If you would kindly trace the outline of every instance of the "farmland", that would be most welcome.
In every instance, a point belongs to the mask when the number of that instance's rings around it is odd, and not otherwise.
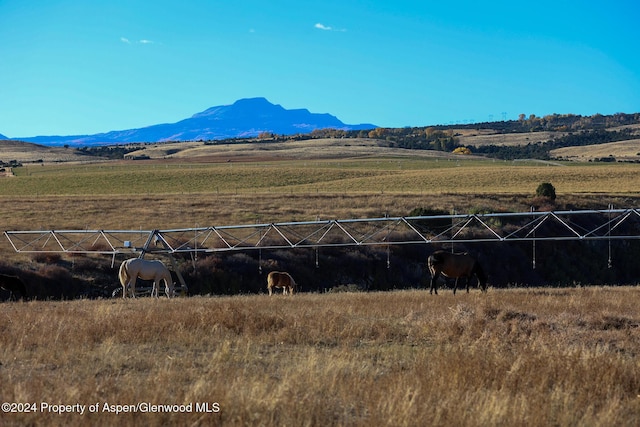
[[[444,194],[520,194],[533,192],[540,182],[552,182],[561,194],[635,194],[639,188],[638,166],[634,164],[613,164],[518,161],[498,161],[461,158],[425,158],[379,157],[359,159],[252,161],[248,162],[204,163],[169,161],[137,161],[89,164],[63,164],[28,166],[13,169],[17,179],[3,180],[0,192],[3,196],[31,196],[58,195],[62,196],[139,194],[150,195],[198,193],[221,194],[258,194],[262,193],[289,194],[337,193],[341,194],[392,193],[439,195]]]
[[[49,425],[254,425],[635,425],[640,406],[638,289],[634,286],[592,286],[585,284],[560,288],[491,288],[486,295],[474,290],[454,296],[444,288],[436,298],[423,289],[382,292],[302,293],[289,297],[259,294],[161,299],[110,299],[44,300],[1,304],[0,375],[2,402],[35,403],[38,413],[3,413],[1,423]],[[527,211],[536,203],[535,190],[540,182],[552,182],[557,192],[556,208],[639,207],[640,175],[636,164],[497,161],[469,157],[390,155],[370,151],[364,156],[267,157],[212,156],[89,163],[58,163],[30,164],[14,170],[15,176],[0,178],[3,207],[0,218],[3,229],[145,229],[340,218],[404,216],[417,207],[446,211]],[[32,277],[70,281],[71,274],[116,276],[108,260],[39,258],[14,253],[2,240],[3,270],[18,267]],[[183,405],[184,413],[108,413],[109,406],[110,405]],[[83,414],[41,412],[42,404],[98,405],[96,412]],[[216,412],[187,411],[187,406],[206,403]],[[323,258],[322,277],[333,270]],[[242,272],[238,283],[246,283],[249,273]],[[219,275],[219,264],[206,264]]]
[[[411,150],[396,150],[392,158],[387,151],[368,147],[368,154],[351,157],[340,156],[341,150],[357,146],[337,147],[321,145],[332,153],[329,157],[310,154],[298,159],[283,157],[281,151],[258,157],[230,156],[227,150],[219,158],[215,151],[193,157],[84,163],[73,162],[30,164],[13,169],[14,176],[2,178],[0,190],[6,209],[0,210],[0,222],[5,230],[118,229],[143,230],[314,220],[406,216],[416,209],[434,212],[527,212],[533,207],[547,209],[603,209],[612,204],[616,207],[637,207],[640,177],[637,164],[521,161],[497,161],[468,156],[422,154],[411,156]],[[251,286],[245,282],[255,260],[243,260],[247,272],[233,269],[238,275],[226,289],[258,289],[262,279],[253,276]],[[45,267],[33,264],[32,256],[15,254],[5,239],[1,239],[0,246],[6,254],[5,260],[15,260],[15,265],[36,272]],[[535,197],[536,187],[542,182],[553,182],[558,196],[552,205]],[[80,279],[87,285],[114,286],[106,267],[102,276],[92,277],[90,266]],[[513,277],[502,280],[524,282],[527,278],[516,272]],[[389,279],[380,277],[380,289],[387,289]],[[53,288],[42,283],[40,297],[50,296],[43,290]],[[206,285],[203,292],[219,292],[218,288]],[[76,292],[56,294],[72,298]],[[575,281],[585,281],[587,277],[573,277]],[[566,275],[553,281],[565,280]]]

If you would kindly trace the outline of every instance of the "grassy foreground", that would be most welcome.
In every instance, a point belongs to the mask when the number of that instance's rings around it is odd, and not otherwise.
[[[0,339],[0,396],[3,403],[32,404],[37,413],[1,413],[2,425],[249,425],[278,426],[330,425],[395,426],[451,425],[540,426],[556,425],[635,426],[640,408],[640,326],[638,288],[594,288],[546,289],[473,291],[468,294],[430,296],[425,290],[379,293],[301,294],[288,297],[259,295],[217,298],[109,300],[13,303],[3,304]],[[85,405],[83,415],[79,406],[64,408],[75,413],[56,413],[60,405]],[[160,404],[183,413],[158,412]]]

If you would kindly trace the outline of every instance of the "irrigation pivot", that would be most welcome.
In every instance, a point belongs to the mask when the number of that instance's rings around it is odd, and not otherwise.
[[[166,254],[241,251],[260,249],[281,249],[388,245],[494,242],[586,240],[615,240],[640,239],[640,209],[623,209],[471,214],[309,221],[217,226],[158,230],[51,230],[7,231],[3,232],[17,253],[36,253],[103,254],[112,256],[136,253],[142,257],[148,253]]]

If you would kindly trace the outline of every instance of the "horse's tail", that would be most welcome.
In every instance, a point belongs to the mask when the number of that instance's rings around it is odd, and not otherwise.
[[[269,295],[271,295],[273,290],[274,284],[274,276],[273,272],[270,272],[267,276],[267,288]]]
[[[437,251],[433,253],[428,257],[428,263],[431,265],[435,265],[443,263],[445,260],[445,255],[446,254],[441,251]]]
[[[118,277],[120,282],[123,287],[126,287],[129,277],[127,266],[128,262],[124,261],[121,265],[119,269]]]
[[[270,272],[267,276],[267,286],[270,288],[274,286],[274,272]]]
[[[431,274],[434,275],[436,270],[435,271],[436,266],[441,265],[443,264],[444,260],[442,256],[442,253],[437,252],[433,252],[427,259],[427,265]]]

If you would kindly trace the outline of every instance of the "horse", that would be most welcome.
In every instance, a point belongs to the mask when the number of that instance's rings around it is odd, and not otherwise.
[[[137,277],[143,280],[153,280],[153,286],[151,296],[159,297],[158,293],[158,289],[160,281],[164,280],[165,284],[165,293],[169,299],[174,293],[174,285],[171,274],[165,265],[160,260],[147,260],[139,258],[132,258],[124,261],[119,268],[119,280],[123,288],[123,298],[126,298],[127,289],[131,289],[131,295],[135,298],[135,286]]]
[[[437,296],[437,290],[436,281],[441,274],[446,277],[456,279],[453,291],[455,296],[459,277],[466,279],[466,291],[469,292],[469,281],[474,274],[477,278],[480,289],[485,293],[487,289],[487,277],[482,268],[476,259],[467,253],[451,253],[440,250],[435,252],[428,257],[428,267],[432,277],[430,285],[430,294],[434,292]]]
[[[16,300],[16,293],[19,293],[22,299],[27,299],[28,295],[25,284],[19,277],[10,275],[0,274],[0,288],[10,292],[10,300]]]
[[[270,297],[272,294],[273,288],[283,288],[283,295],[293,294],[297,284],[289,273],[273,271],[268,274],[267,279],[267,286]]]

